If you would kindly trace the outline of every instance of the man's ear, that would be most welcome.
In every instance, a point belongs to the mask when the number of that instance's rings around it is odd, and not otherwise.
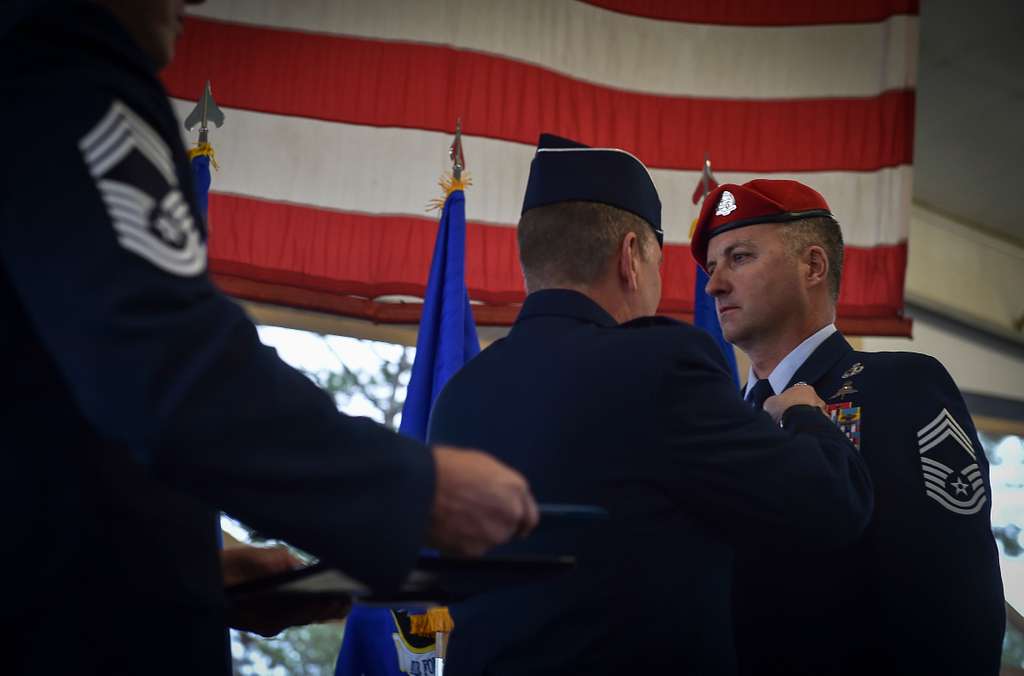
[[[827,284],[829,268],[829,263],[828,258],[823,248],[818,245],[811,245],[805,249],[802,257],[802,261],[806,267],[805,279],[810,286],[816,286],[820,284]]]
[[[640,248],[640,243],[635,232],[629,232],[623,237],[618,256],[618,270],[620,281],[623,285],[634,291],[639,288],[638,275]]]

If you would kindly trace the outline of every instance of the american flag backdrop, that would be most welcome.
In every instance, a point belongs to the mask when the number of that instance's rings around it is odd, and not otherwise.
[[[689,227],[697,211],[690,198],[708,152],[718,181],[739,183],[758,177],[800,179],[825,195],[843,227],[847,250],[839,312],[841,328],[851,334],[909,335],[910,323],[901,316],[911,195],[915,68],[917,52],[917,1],[710,0],[378,0],[209,0],[191,13],[175,61],[162,77],[183,119],[209,79],[229,123],[211,136],[221,163],[210,196],[210,269],[223,289],[239,297],[383,321],[416,322],[418,305],[377,302],[382,296],[423,296],[438,223],[424,205],[440,195],[435,180],[449,166],[447,153],[457,117],[462,119],[465,154],[473,185],[467,192],[466,279],[478,324],[510,324],[524,295],[514,234],[534,146],[541,130],[594,145],[629,149],[649,166],[662,198],[666,240],[662,312],[685,318],[693,312],[695,270],[688,248]]]

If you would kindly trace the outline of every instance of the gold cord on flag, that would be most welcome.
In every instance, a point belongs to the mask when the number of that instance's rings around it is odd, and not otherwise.
[[[438,180],[438,185],[442,192],[442,197],[431,199],[427,204],[426,210],[429,212],[442,210],[447,199],[453,191],[464,190],[473,184],[471,176],[468,172],[463,172],[461,178],[456,179],[452,173],[447,172]]]
[[[442,674],[445,661],[449,637],[454,628],[454,622],[447,607],[429,608],[424,615],[409,615],[410,625],[410,633],[419,636],[429,636],[433,633],[435,640],[434,648],[435,652],[435,673]]]
[[[454,627],[454,622],[449,612],[447,607],[428,608],[425,614],[409,616],[411,633],[418,636],[430,636],[439,632],[450,633]]]
[[[189,149],[187,154],[189,161],[190,161],[199,156],[205,156],[210,158],[211,165],[216,170],[220,168],[215,158],[215,152],[211,144],[207,142],[198,144],[196,147]]]

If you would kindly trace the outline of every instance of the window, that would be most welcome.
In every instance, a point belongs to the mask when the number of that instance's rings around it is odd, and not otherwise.
[[[979,430],[979,436],[990,463],[992,491],[992,529],[997,541],[1005,597],[1010,608],[1007,620],[1007,635],[1004,641],[1003,661],[1004,665],[1024,668],[1024,571],[1024,540],[1021,536],[1024,525],[1024,441],[1020,436],[1012,435],[987,434]]]

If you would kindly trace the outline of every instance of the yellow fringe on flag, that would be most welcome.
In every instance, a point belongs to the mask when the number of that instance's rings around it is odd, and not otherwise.
[[[439,179],[438,184],[443,193],[442,197],[430,200],[427,205],[427,211],[441,211],[449,195],[456,190],[464,190],[473,184],[472,179],[468,172],[463,171],[461,179],[455,179],[452,173],[446,173]]]
[[[689,238],[692,242],[695,232],[698,222],[699,216],[692,221],[689,232]]]
[[[214,149],[210,143],[202,143],[191,149],[189,149],[187,154],[190,161],[198,156],[206,156],[210,158],[211,164],[215,170],[219,169],[218,163],[216,162]]]
[[[432,636],[439,632],[450,633],[454,627],[454,623],[447,607],[429,608],[424,615],[409,615],[411,634],[419,636]]]

